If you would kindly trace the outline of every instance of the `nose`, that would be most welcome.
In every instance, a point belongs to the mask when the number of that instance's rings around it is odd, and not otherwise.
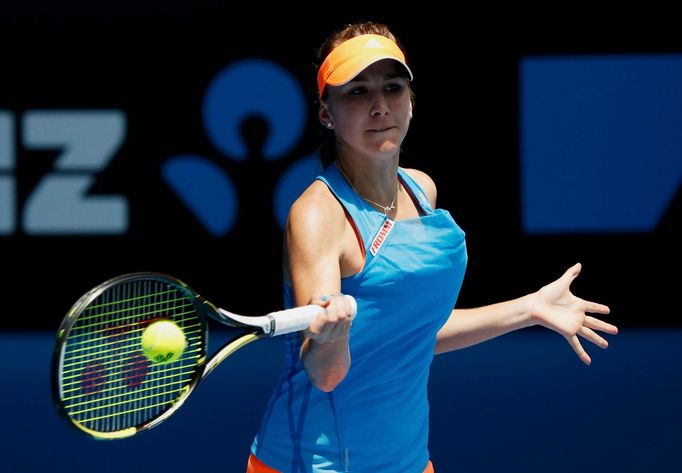
[[[378,93],[374,95],[371,105],[370,114],[373,117],[379,117],[386,116],[390,114],[390,109],[388,105],[388,102],[382,93]]]

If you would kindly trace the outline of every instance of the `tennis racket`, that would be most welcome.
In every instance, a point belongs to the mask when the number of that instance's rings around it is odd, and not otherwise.
[[[258,316],[246,316],[232,313],[215,306],[177,278],[158,273],[131,273],[112,278],[87,292],[72,306],[59,327],[53,357],[53,396],[59,412],[72,426],[96,439],[121,439],[152,428],[168,418],[182,406],[197,385],[223,361],[242,347],[256,340],[306,329],[323,308],[317,305],[309,305]],[[157,363],[149,360],[142,351],[141,338],[146,327],[159,320],[172,320],[185,334],[186,346],[180,357],[173,362]],[[211,356],[207,357],[209,318],[234,329],[234,336]],[[357,308],[354,298],[346,294],[354,316]]]

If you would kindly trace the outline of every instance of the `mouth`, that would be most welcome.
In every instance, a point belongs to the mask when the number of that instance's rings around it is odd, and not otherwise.
[[[369,132],[376,133],[380,133],[385,132],[394,128],[397,128],[394,126],[390,126],[388,127],[373,129],[368,130]]]

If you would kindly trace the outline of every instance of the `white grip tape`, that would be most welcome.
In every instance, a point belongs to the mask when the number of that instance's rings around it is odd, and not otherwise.
[[[324,311],[324,308],[318,305],[313,304],[294,308],[271,313],[268,315],[274,319],[274,330],[270,333],[270,337],[298,331],[306,329],[318,314]],[[354,298],[349,295],[343,295],[351,306],[351,319],[355,318],[357,311],[357,304]]]

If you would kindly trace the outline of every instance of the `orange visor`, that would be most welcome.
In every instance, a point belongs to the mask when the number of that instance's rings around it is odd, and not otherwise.
[[[321,99],[326,85],[338,86],[346,84],[366,68],[378,61],[385,59],[392,59],[400,63],[408,72],[410,80],[414,79],[412,73],[406,63],[405,56],[396,43],[383,35],[366,34],[354,37],[342,43],[332,50],[330,54],[326,57],[319,70],[317,78],[319,96]]]

